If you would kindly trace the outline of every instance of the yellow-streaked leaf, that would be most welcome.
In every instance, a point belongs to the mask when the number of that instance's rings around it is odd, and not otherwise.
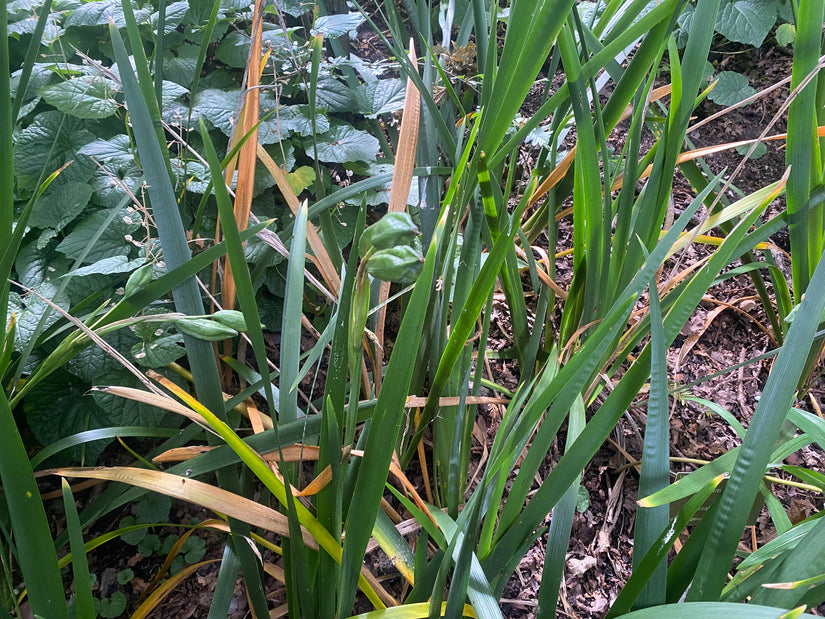
[[[100,479],[119,482],[139,487],[172,497],[181,499],[206,508],[220,514],[246,522],[251,525],[289,537],[289,530],[287,517],[277,511],[246,498],[200,481],[163,472],[131,467],[63,467],[49,470],[50,473],[64,477]],[[305,544],[316,551],[319,547],[318,543],[307,530],[302,529],[302,536]]]
[[[422,619],[429,616],[429,602],[420,602],[422,603],[407,604],[378,611],[374,611],[353,616],[349,619]],[[470,617],[474,618],[477,616],[471,605],[465,605],[462,612],[462,617]],[[446,601],[442,605],[442,614],[446,609]]]

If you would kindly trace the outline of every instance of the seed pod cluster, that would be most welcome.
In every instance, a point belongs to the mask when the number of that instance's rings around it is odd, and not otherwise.
[[[359,242],[359,253],[366,263],[366,270],[371,276],[380,280],[403,283],[411,283],[416,280],[423,267],[423,259],[418,229],[407,213],[389,213],[380,220],[365,230]]]

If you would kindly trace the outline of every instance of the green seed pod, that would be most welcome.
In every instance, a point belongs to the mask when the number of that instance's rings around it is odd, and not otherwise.
[[[423,258],[420,252],[407,245],[402,245],[377,251],[368,258],[366,269],[369,274],[378,279],[395,282],[406,283],[413,283],[420,274],[423,267]]]
[[[371,248],[375,250],[383,250],[398,246],[411,244],[420,233],[408,213],[387,213],[377,222],[365,230],[360,238],[359,245],[359,255],[363,258]]]
[[[153,263],[148,263],[135,270],[128,279],[125,285],[124,294],[124,298],[127,298],[138,291],[151,281],[154,266]]]
[[[221,310],[212,314],[211,318],[226,326],[241,332],[247,331],[246,321],[242,312],[234,310]]]
[[[174,321],[175,325],[181,332],[199,339],[209,341],[218,341],[236,336],[239,333],[234,329],[219,322],[210,319],[202,318],[182,318]]]

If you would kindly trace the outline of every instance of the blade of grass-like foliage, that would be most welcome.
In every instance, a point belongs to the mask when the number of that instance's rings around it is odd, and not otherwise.
[[[501,535],[493,551],[485,560],[485,570],[492,570],[505,563],[532,534],[607,437],[644,383],[650,370],[650,348],[646,347],[586,426],[572,448],[567,451],[525,508],[518,513],[518,522]],[[718,272],[728,263],[731,254],[759,215],[768,206],[766,202],[754,206],[753,211],[739,223],[703,268],[687,285],[665,320],[665,341],[668,345],[673,340],[705,293]],[[644,285],[664,258],[667,246],[687,223],[685,213],[695,212],[701,202],[698,198],[668,232],[662,242],[656,247],[614,309],[609,313],[585,346],[619,313],[621,322],[625,320],[623,313],[629,311],[629,305],[641,292]],[[557,395],[572,377],[568,372],[569,363],[551,385]],[[540,431],[548,424],[553,436],[561,420],[549,414]],[[560,405],[558,416],[570,408]],[[573,362],[580,356],[581,352],[573,356]],[[598,361],[592,360],[593,367],[597,367]]]
[[[131,467],[101,467],[97,468],[63,467],[47,471],[61,477],[111,480],[137,486],[194,503],[230,517],[236,518],[280,535],[289,536],[289,530],[286,516],[264,505],[203,482],[174,475],[165,472]],[[305,530],[301,532],[307,543],[318,547],[310,532]]]
[[[690,603],[670,604],[632,612],[621,616],[628,619],[660,619],[664,617],[671,619],[694,619],[698,617],[705,619],[813,619],[814,615],[801,612],[797,613],[764,606],[714,602],[692,602]]]
[[[807,533],[794,550],[786,554],[777,570],[771,575],[770,583],[781,583],[802,580],[818,576],[825,570],[825,521],[820,518],[812,529]],[[807,592],[808,587],[782,588],[770,588],[763,586],[749,599],[752,603],[783,608],[790,608],[799,604]]]
[[[78,619],[95,619],[96,615],[92,597],[91,581],[83,537],[74,497],[66,479],[62,479],[61,482],[67,529],[73,561],[72,562],[77,615]]]
[[[115,56],[119,70],[143,170],[149,185],[147,189],[165,261],[169,268],[174,269],[188,261],[191,256],[170,177],[168,152],[160,146],[165,144],[158,105],[151,87],[148,68],[129,0],[123,0],[123,6],[134,55],[136,72],[141,78],[140,86],[136,79],[124,45],[117,28],[110,22],[109,29]],[[184,342],[199,398],[221,419],[225,419],[218,369],[211,346],[208,342],[184,335]],[[234,546],[242,564],[252,604],[258,614],[267,612],[257,559],[246,542],[240,542]],[[203,305],[195,279],[191,278],[179,284],[172,293],[176,309],[186,315],[203,315]],[[239,491],[238,479],[230,470],[223,470],[218,473],[219,486],[230,491]],[[243,536],[248,535],[248,527],[233,521],[233,533]],[[224,613],[227,609],[216,609],[216,613]]]
[[[427,403],[421,415],[421,421],[415,434],[400,460],[403,469],[412,458],[416,447],[430,421],[434,418],[441,393],[466,342],[475,326],[476,320],[495,282],[507,254],[512,248],[512,244],[518,230],[521,216],[527,205],[527,199],[535,185],[534,178],[523,198],[514,211],[507,234],[502,234],[489,254],[477,278],[474,283],[458,319],[452,328],[448,342],[444,349],[435,375],[432,381]]]
[[[502,142],[509,127],[547,56],[565,20],[574,4],[572,0],[528,0],[513,3],[498,68],[493,76],[488,65],[483,85],[481,103],[484,109],[496,111],[483,116],[479,135],[479,149],[490,154],[494,153]],[[483,32],[476,35],[483,36]]]
[[[31,465],[34,470],[50,457],[67,449],[94,441],[119,437],[154,437],[159,438],[172,436],[177,433],[178,429],[141,426],[118,426],[85,431],[61,439],[45,447],[32,458]]]
[[[560,588],[577,502],[580,479],[577,479],[567,490],[554,508],[548,534],[536,612],[537,617],[553,615],[556,611]],[[585,408],[583,400],[580,396],[570,410],[565,449],[569,448],[577,438],[585,424]]]
[[[466,593],[469,597],[477,616],[481,618],[494,618],[502,616],[497,600],[492,591],[488,580],[475,554],[476,553],[469,552],[469,561],[465,558],[462,562],[468,564],[461,567],[467,572]],[[466,528],[461,526],[473,518],[460,517],[458,522],[453,522],[451,518],[439,510],[432,510],[433,516],[448,539],[455,537],[460,543],[453,554],[453,558],[457,563],[460,559],[461,552],[467,545],[466,539],[470,531],[475,531],[478,527]]]
[[[795,394],[797,382],[804,367],[806,357],[825,305],[825,260],[820,260],[811,280],[809,290],[791,327],[774,365],[752,419],[727,485],[719,500],[720,506],[709,535],[688,600],[695,601],[716,599],[720,594],[740,536],[747,518],[747,513],[739,507],[754,501],[761,477]]]
[[[649,287],[651,335],[651,377],[647,416],[645,424],[643,452],[639,483],[639,496],[644,497],[669,485],[669,414],[666,349],[664,339],[663,325],[656,283],[652,278]],[[654,544],[667,525],[670,509],[664,506],[637,510],[634,538],[634,572],[642,557]],[[655,567],[637,601],[637,606],[644,607],[664,603],[666,591],[666,564],[662,562]]]
[[[303,295],[307,221],[307,203],[304,202],[298,212],[295,221],[285,288],[282,326],[281,331],[281,352],[280,363],[281,379],[279,420],[286,422],[292,421],[298,418],[297,398],[298,394],[297,387],[292,387],[295,383],[298,375],[300,359],[301,322],[294,318],[301,315],[303,306]]]
[[[424,319],[432,288],[438,242],[446,224],[446,213],[437,226],[421,272],[419,276],[402,321],[385,377],[385,384],[380,394],[369,426],[363,458],[351,500],[351,506],[346,519],[345,538],[339,583],[338,616],[346,616],[352,607],[355,591],[355,576],[359,573],[365,551],[376,517],[403,416],[402,408],[407,395],[414,367],[410,360],[415,359],[420,345]]]
[[[268,368],[265,344],[251,278],[245,258],[241,234],[234,218],[227,189],[222,179],[220,164],[208,133],[201,119],[201,132],[213,182],[219,213],[222,219],[229,263],[235,273],[233,281],[253,346],[256,362],[261,371],[261,378],[263,379],[264,393],[271,410],[276,410]]]
[[[0,99],[3,103],[0,111],[0,247],[9,248],[14,224],[14,187],[13,142],[14,119],[12,115],[12,101],[10,87],[11,70],[9,60],[8,18],[7,11],[3,10],[0,19]],[[8,296],[9,292],[7,280],[9,274],[6,268],[0,271],[0,319],[4,331],[7,323]],[[25,92],[21,92],[19,88],[14,102],[19,110],[20,103],[25,97]],[[24,68],[24,73],[31,70],[31,63],[27,62]],[[39,47],[40,39],[38,35],[36,44]],[[33,38],[32,47],[36,43]],[[45,18],[41,15],[41,22]]]
[[[350,619],[424,619],[429,616],[430,605],[427,601],[421,603],[407,604],[393,608],[355,615],[350,617]],[[461,617],[477,617],[471,605],[465,605],[462,611]],[[444,602],[441,608],[443,614],[446,610],[447,602]]]
[[[788,109],[788,135],[786,161],[791,168],[787,191],[794,296],[798,302],[807,289],[809,281],[822,251],[823,224],[821,204],[810,211],[808,204],[812,189],[821,183],[822,169],[816,130],[817,85],[815,81],[798,93]],[[821,52],[822,32],[817,24],[823,20],[824,0],[804,0],[799,3],[797,14],[797,33],[794,45],[794,59],[792,71],[791,90],[795,90],[817,66]]]
[[[284,482],[271,470],[266,462],[224,422],[216,417],[213,413],[190,395],[175,384],[159,375],[150,371],[151,376],[163,385],[203,417],[212,428],[232,449],[282,505],[286,506],[288,499]],[[339,544],[302,503],[296,502],[295,507],[301,526],[308,530],[321,547],[336,560],[340,559],[342,551]],[[358,582],[371,602],[379,609],[383,604],[374,590],[360,574],[359,568]]]
[[[285,289],[281,333],[280,357],[281,387],[279,394],[279,421],[288,422],[298,419],[298,389],[296,385],[300,361],[301,324],[295,317],[302,314],[307,221],[307,203],[303,202],[295,219]],[[298,539],[283,544],[288,603],[291,615],[314,616],[313,599],[310,594],[313,578],[310,563],[305,556],[306,550]],[[294,530],[298,525],[295,499],[289,484],[286,495],[286,506],[290,525]],[[281,463],[281,471],[286,481],[296,479],[296,468],[292,465],[287,466]]]
[[[670,519],[670,525],[661,531],[645,553],[636,559],[634,551],[634,568],[630,579],[623,588],[607,616],[609,618],[621,616],[633,606],[638,604],[637,599],[643,595],[665,559],[670,549],[676,541],[681,533],[723,480],[725,476],[719,475],[709,482],[689,500],[674,518]]]
[[[67,619],[66,602],[55,550],[47,518],[25,449],[5,393],[0,393],[0,475],[17,551],[16,556],[27,590],[32,612],[39,616],[58,619]]]
[[[567,27],[561,33],[558,40],[577,128],[577,143],[574,171],[574,270],[580,270],[586,255],[586,274],[583,293],[582,322],[587,323],[598,316],[593,314],[597,306],[605,307],[604,293],[608,282],[606,275],[610,237],[610,207],[602,202],[603,190],[599,165],[600,160],[585,83],[581,73],[581,66],[571,28]]]
[[[134,60],[134,70],[129,62],[128,76],[139,85],[143,104],[153,121],[152,129],[155,133],[158,144],[165,144],[165,136],[161,120],[160,105],[160,99],[156,96],[154,81],[151,75],[142,40],[132,6],[129,0],[121,0],[121,4],[128,37]],[[160,154],[167,170],[167,174],[171,174],[168,150],[160,149]],[[124,68],[118,61],[118,70],[123,81]],[[115,24],[110,21],[110,35]],[[118,33],[118,38],[120,41],[120,33],[115,29]]]

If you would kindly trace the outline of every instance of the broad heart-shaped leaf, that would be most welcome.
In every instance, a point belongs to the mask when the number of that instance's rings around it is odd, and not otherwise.
[[[313,4],[300,0],[280,0],[279,5],[280,9],[293,17],[297,18],[313,9]]]
[[[63,275],[70,267],[70,263],[55,253],[53,249],[43,251],[33,243],[28,243],[21,248],[16,257],[15,262],[16,281],[29,288],[36,288],[45,282],[52,281]]]
[[[65,275],[63,277],[70,275],[74,277],[83,277],[91,275],[100,274],[106,275],[127,273],[136,269],[146,262],[142,259],[138,259],[130,260],[127,256],[121,255],[115,255],[101,259],[90,265],[76,269]]]
[[[60,314],[52,310],[49,304],[41,297],[45,297],[63,309],[68,311],[70,304],[68,297],[64,294],[57,295],[58,287],[50,281],[46,281],[40,285],[34,288],[37,294],[31,293],[24,297],[17,297],[22,301],[12,309],[16,315],[16,328],[15,349],[21,351],[27,346],[41,319],[47,311],[51,312],[45,323],[46,328],[50,327],[61,319]],[[10,308],[16,304],[10,302]]]
[[[757,47],[761,46],[776,21],[779,4],[778,0],[723,0],[717,18],[715,28],[718,33],[733,41]]]
[[[750,86],[747,78],[743,75],[739,73],[730,71],[723,71],[716,78],[718,81],[707,97],[713,102],[723,106],[731,106],[753,95],[756,91]]]
[[[307,155],[324,162],[342,163],[359,161],[368,162],[374,162],[380,148],[378,139],[365,131],[355,129],[349,125],[341,123],[335,123],[329,132],[318,137],[317,154],[311,139],[304,140],[304,145]]]
[[[287,111],[290,115],[287,125],[289,130],[303,137],[309,136],[313,134],[313,126],[308,105],[295,105],[284,109],[282,112]],[[330,127],[329,119],[324,114],[316,113],[315,118],[315,129],[314,133],[321,134],[329,131]]]
[[[164,108],[177,100],[185,94],[189,93],[188,89],[181,85],[171,81],[163,80],[163,90],[161,103]]]
[[[249,51],[250,39],[247,34],[233,30],[222,40],[215,51],[215,57],[229,67],[242,68],[246,66]],[[270,46],[275,51],[291,49],[291,44],[283,35],[280,29],[274,29],[271,24],[265,24],[262,36],[264,47]]]
[[[319,17],[316,22],[311,34],[321,34],[327,37],[334,38],[343,36],[357,29],[360,24],[364,22],[364,17],[359,13],[349,13],[345,14],[336,14]]]
[[[183,336],[177,333],[157,337],[145,339],[137,343],[132,347],[131,352],[132,356],[137,363],[142,366],[152,368],[160,368],[168,366],[171,362],[175,361],[184,355],[186,351],[183,347]]]
[[[79,153],[93,158],[100,163],[134,163],[135,155],[129,135],[119,134],[107,140],[101,139],[96,140],[85,145],[79,149]]]
[[[209,185],[210,175],[209,171],[202,163],[195,161],[183,161],[179,158],[175,158],[170,161],[173,173],[176,180],[176,188],[181,189],[185,187],[187,191],[202,194],[206,191]]]
[[[164,72],[164,76],[171,81],[186,87],[190,87],[194,78],[194,73],[196,68],[199,51],[199,46],[186,43],[179,46],[172,52],[167,50],[164,54],[163,66]]]
[[[381,114],[390,113],[402,109],[404,105],[405,91],[404,81],[395,78],[372,81],[361,86],[356,93],[356,99],[360,111],[369,118],[373,118]]]
[[[340,81],[331,77],[323,77],[318,80],[316,88],[316,103],[318,107],[326,108],[329,113],[350,113],[356,110],[357,103],[354,95],[352,91],[347,85]]]
[[[392,184],[391,180],[383,185],[347,200],[344,201],[349,205],[356,206],[361,204],[362,200],[366,200],[367,206],[374,206],[388,203]],[[367,173],[370,176],[378,176],[384,174],[392,174],[394,167],[392,164],[373,164],[368,166]],[[414,205],[419,203],[419,187],[417,182],[413,182],[410,187],[407,202],[408,205]]]
[[[137,188],[143,172],[137,166],[134,160],[126,161],[104,163],[101,168],[96,169],[92,178],[89,182],[90,187],[94,190],[93,203],[106,208],[113,208],[119,205],[126,194],[124,187],[132,189]]]
[[[61,230],[78,216],[88,204],[93,192],[91,187],[87,183],[69,182],[60,187],[57,191],[50,191],[39,201],[30,218],[29,226],[39,228],[50,228],[57,232]]]
[[[88,394],[89,385],[79,380],[63,370],[57,370],[48,380],[43,381],[30,391],[24,400],[23,408],[28,424],[38,441],[43,445],[48,445],[58,440],[83,431],[107,426],[102,411]],[[86,443],[85,449],[79,446],[63,452],[59,458],[75,462],[80,461],[85,451],[85,463],[93,464],[110,440]]]
[[[95,139],[93,134],[86,130],[82,120],[54,111],[46,111],[37,115],[31,124],[15,136],[14,153],[14,167],[20,189],[35,189],[42,171],[44,178],[60,168],[65,164],[71,162],[58,176],[52,184],[54,188],[70,181],[85,182],[92,176],[95,166],[89,157],[77,153],[82,147]]]
[[[114,21],[118,28],[125,28],[126,25],[120,0],[97,0],[92,2],[87,2],[72,11],[64,21],[63,26],[67,28],[74,26],[106,26],[110,20]],[[133,1],[132,5],[137,23],[147,23],[152,13],[151,5],[147,3],[141,9]]]
[[[41,39],[42,44],[46,46],[52,45],[65,31],[59,24],[56,14],[49,14]],[[10,35],[15,34],[19,35],[24,34],[33,34],[38,20],[38,13],[31,13],[21,20],[9,24],[8,31]]]
[[[315,171],[310,166],[301,166],[293,172],[287,173],[287,181],[296,195],[300,195],[300,193],[312,185],[315,179]]]
[[[186,14],[189,9],[189,4],[187,0],[180,0],[166,5],[166,17],[164,30],[164,34],[169,34],[177,28],[183,21]],[[157,33],[157,28],[159,12],[152,13],[150,20],[153,30]]]
[[[96,119],[105,118],[114,114],[117,109],[118,105],[114,98],[116,86],[111,80],[97,76],[79,76],[60,83],[44,87],[38,93],[49,103],[59,110],[79,118]]]
[[[764,155],[765,155],[767,151],[767,147],[764,142],[760,142],[756,147],[749,157],[751,159],[758,159]],[[746,155],[750,150],[751,146],[747,145],[736,147],[736,152],[741,155]]]
[[[792,44],[795,42],[796,34],[796,29],[794,25],[790,23],[783,23],[777,27],[775,35],[776,41],[779,46],[787,46]]]
[[[115,213],[113,219],[100,236],[92,245],[84,260],[85,265],[107,257],[118,255],[128,255],[133,246],[127,236],[139,228],[140,224],[140,217],[134,213],[124,208]],[[86,216],[57,247],[58,251],[70,259],[77,259],[90,243],[92,239],[113,213],[110,209],[104,209]]]
[[[209,88],[197,93],[194,97],[193,110],[205,118],[217,129],[229,136],[235,121],[236,110],[241,90],[224,90]]]

